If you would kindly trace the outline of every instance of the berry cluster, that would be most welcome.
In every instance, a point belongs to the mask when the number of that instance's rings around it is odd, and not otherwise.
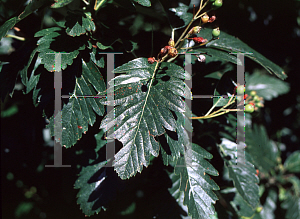
[[[236,90],[238,95],[240,95],[244,94],[244,98],[245,102],[245,107],[244,111],[248,113],[251,113],[255,111],[258,111],[258,109],[264,106],[264,101],[263,97],[259,97],[256,92],[257,91],[251,91],[250,94],[251,95],[245,94],[244,93],[244,89],[245,91],[244,86],[241,85],[236,88]],[[242,100],[237,99],[240,101]]]
[[[201,25],[214,22],[216,20],[216,16],[214,15],[210,16],[206,13],[211,10],[214,10],[222,6],[223,2],[222,0],[210,0],[211,4],[211,9],[203,13],[199,13],[206,7],[207,2],[203,5],[201,0],[199,9],[197,13],[195,13],[195,7],[194,5],[193,17],[192,21],[188,25],[185,30],[179,38],[177,42],[175,44],[173,37],[169,40],[168,45],[164,46],[160,51],[156,59],[153,57],[148,58],[148,61],[151,65],[155,62],[160,62],[164,60],[169,57],[169,58],[173,58],[177,57],[178,53],[177,49],[193,49],[193,47],[185,48],[181,48],[183,44],[185,39],[189,39],[194,41],[197,47],[198,46],[202,46],[208,43],[213,40],[217,39],[220,35],[220,31],[219,27],[216,28],[212,30],[212,39],[208,41],[209,40],[202,38],[204,37],[199,37],[195,34],[198,34],[202,28]],[[200,24],[197,26],[192,27],[189,31],[187,31],[193,22],[198,19],[200,19]],[[205,61],[205,57],[203,57],[204,55],[200,56],[197,56],[199,61],[203,62]]]

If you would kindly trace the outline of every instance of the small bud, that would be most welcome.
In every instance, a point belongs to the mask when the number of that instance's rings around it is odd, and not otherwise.
[[[201,18],[202,23],[206,23],[209,22],[209,18],[210,19],[208,15],[206,14],[204,14]]]
[[[160,54],[163,56],[168,53],[168,52],[171,47],[172,46],[165,46],[165,47],[161,49]]]
[[[202,37],[196,37],[192,38],[195,43],[203,43],[207,42],[207,39],[205,39]]]
[[[198,61],[201,62],[205,62],[206,61],[206,57],[203,55],[199,55],[198,57]]]
[[[172,57],[174,57],[178,54],[177,50],[173,47],[172,46],[169,50],[168,55]]]
[[[251,96],[255,96],[257,94],[256,91],[251,91],[250,94]]]
[[[175,43],[173,39],[171,38],[168,43],[169,46],[174,47],[175,45]]]
[[[148,63],[151,64],[152,64],[156,61],[154,57],[149,57],[148,59]]]
[[[212,23],[214,20],[215,22],[216,16],[211,16],[208,21],[208,23]]]
[[[188,31],[188,35],[192,35],[200,32],[201,28],[200,26],[196,26],[192,28],[191,28],[189,32]]]

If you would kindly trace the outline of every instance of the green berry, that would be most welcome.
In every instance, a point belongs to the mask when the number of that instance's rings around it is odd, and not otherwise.
[[[256,210],[256,212],[259,213],[264,209],[260,206],[261,207],[257,207]]]
[[[220,33],[220,32],[219,28],[216,28],[212,30],[212,36],[215,38],[219,37]]]
[[[245,86],[241,85],[239,86],[238,86],[236,90],[238,95],[244,95],[244,87]]]
[[[260,100],[259,96],[255,95],[253,98],[253,99],[255,102],[259,102]]]
[[[255,96],[257,94],[256,91],[251,91],[250,94],[251,96]]]
[[[212,3],[213,9],[216,9],[222,6],[222,0],[217,0]]]
[[[251,104],[247,104],[245,107],[245,112],[250,113],[254,112],[254,106]]]

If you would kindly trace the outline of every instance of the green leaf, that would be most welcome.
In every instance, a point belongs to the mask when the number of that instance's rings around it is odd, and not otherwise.
[[[286,79],[287,77],[282,68],[281,68],[259,53],[237,38],[228,34],[224,32],[221,32],[221,34],[217,40],[214,40],[210,42],[205,47],[212,48],[230,53],[244,53],[246,57],[250,58],[251,59],[264,67],[270,74],[274,74],[281,79]],[[199,36],[209,40],[213,37],[211,35],[212,29],[206,28],[207,29],[202,29],[199,34],[196,34]]]
[[[66,33],[71,36],[78,36],[82,35],[86,33],[86,31],[95,31],[96,28],[94,23],[92,20],[91,13],[89,12],[85,13],[80,11],[72,12],[74,11],[68,11],[68,15],[66,17],[66,22],[65,24],[67,28],[66,29]]]
[[[24,84],[26,87],[26,94],[28,94],[32,89],[36,88],[37,83],[38,84],[40,76],[40,74],[36,73],[36,69],[37,69],[41,62],[41,59],[38,57],[35,63],[34,67],[32,71],[29,79],[26,84]]]
[[[277,193],[272,188],[268,193],[268,195],[265,202],[263,206],[263,209],[260,214],[261,214],[262,218],[275,219],[275,214],[274,214],[276,209],[277,201]]]
[[[82,50],[85,48],[84,39],[81,41],[69,36],[59,27],[51,27],[53,28],[44,29],[36,33],[34,37],[42,37],[37,41],[38,46],[37,51],[40,52],[39,57],[41,57],[41,62],[48,71],[53,72],[55,69],[55,53],[62,53],[61,58],[61,69],[63,70],[67,68],[67,65],[72,65],[74,59],[78,56],[79,52],[78,50]]]
[[[211,217],[209,216],[215,213],[213,205],[218,198],[214,193],[213,190],[219,190],[218,185],[211,178],[208,174],[215,176],[219,175],[217,171],[206,159],[211,159],[213,156],[198,145],[194,144],[190,144],[190,145],[185,152],[184,156],[179,159],[175,167],[175,173],[176,175],[180,174],[180,183],[178,182],[174,183],[170,191],[173,196],[176,190],[174,189],[178,189],[177,193],[180,191],[184,192],[184,197],[183,204],[187,206],[189,215],[191,215],[193,219],[205,219]]]
[[[175,112],[177,118],[176,123],[176,132],[178,136],[177,140],[173,138],[166,133],[164,135],[167,141],[168,146],[170,147],[171,155],[168,155],[165,150],[161,146],[161,152],[164,165],[168,165],[170,164],[174,166],[177,162],[177,161],[183,153],[184,155],[185,145],[189,143],[188,138],[188,134],[186,128],[191,127],[193,127],[192,126],[189,120],[185,115],[181,113]],[[188,131],[192,132],[192,128]]]
[[[190,91],[185,84],[183,80],[191,77],[184,69],[172,63],[162,63],[156,70],[157,64],[149,64],[146,58],[138,58],[127,63],[115,69],[113,73],[126,73],[118,76],[109,82],[108,97],[114,97],[113,100],[109,99],[102,102],[103,104],[117,106],[103,119],[100,127],[111,133],[108,137],[117,139],[123,143],[123,147],[115,156],[115,160],[114,165],[117,172],[122,179],[129,178],[142,170],[143,165],[148,167],[149,163],[150,155],[158,156],[159,146],[154,137],[165,133],[165,129],[176,131],[176,125],[175,120],[170,111],[184,112],[184,102],[182,98],[191,97]],[[189,94],[184,94],[185,90],[189,90]]]
[[[149,0],[133,0],[133,1],[138,3],[139,4],[143,6],[150,7],[151,5],[151,1]]]
[[[220,151],[226,166],[229,172],[229,176],[233,181],[235,187],[246,203],[248,203],[254,210],[257,205],[259,201],[259,188],[257,184],[259,181],[256,175],[256,171],[253,164],[246,160],[247,159],[239,160],[243,156],[245,157],[242,150],[237,150],[237,144],[226,139],[222,139],[222,143],[219,145]]]
[[[281,205],[281,207],[287,210],[285,217],[287,219],[299,219],[300,217],[300,197],[295,195],[293,195],[290,193],[289,192],[286,199]]]
[[[32,62],[37,52],[37,49],[34,49],[30,55],[28,62],[24,67],[21,71],[20,69],[19,75],[20,74],[22,82],[25,86],[27,86],[28,80],[27,73],[28,69]]]
[[[61,113],[62,123],[62,136],[55,136],[55,141],[60,142],[64,146],[68,148],[75,144],[82,136],[82,133],[85,133],[88,129],[88,124],[92,126],[96,122],[96,117],[95,113],[101,116],[104,114],[104,108],[99,99],[94,97],[98,93],[105,90],[105,84],[101,75],[101,74],[95,65],[91,62],[87,63],[82,60],[82,75],[80,78],[76,78],[76,83],[74,91],[71,98],[67,104],[63,106]],[[49,125],[52,135],[54,135],[54,118],[51,116]],[[81,96],[88,96],[85,98]],[[57,115],[59,119],[59,115]]]
[[[284,168],[285,167],[287,171],[292,172],[300,172],[300,150],[294,152],[290,155],[289,155],[284,164]]]
[[[101,174],[98,180],[91,183],[89,183],[89,181],[94,174],[98,171],[104,168],[107,163],[107,161],[103,161],[103,162],[85,167],[81,170],[79,177],[76,181],[74,187],[76,189],[80,189],[77,195],[77,202],[80,206],[81,209],[86,216],[90,216],[100,212],[101,208],[105,209],[104,207],[100,207],[95,209],[93,207],[98,200],[98,199],[92,200],[94,201],[89,201],[91,193],[92,194],[96,189],[101,187],[106,178],[105,173]]]
[[[106,46],[102,44],[99,42],[96,43],[97,47],[101,50],[112,49],[114,48],[111,46]]]
[[[69,4],[74,0],[55,0],[55,3],[51,5],[51,8],[59,8]]]
[[[213,48],[207,48],[203,47],[205,48],[201,48],[193,50],[193,53],[197,52],[202,53],[206,53],[206,63],[213,61],[219,60],[223,60],[227,62],[230,62],[236,64],[241,65],[241,60],[237,59],[237,57],[228,53],[228,52],[222,50],[218,50]]]
[[[270,76],[266,74],[262,74],[258,72],[254,72],[254,73],[250,75],[247,72],[245,76],[246,84],[246,90],[249,95],[252,90],[257,91],[257,95],[262,97],[266,100],[270,100],[279,96],[280,95],[288,93],[290,89],[289,84],[276,78]]]
[[[48,0],[31,0],[26,2],[28,2],[28,3],[24,11],[18,16],[18,20],[22,20],[23,19],[41,7],[48,4],[49,5],[50,5],[52,1]]]
[[[245,136],[246,138],[246,146],[247,144],[246,150],[251,156],[253,164],[257,167],[258,167],[259,171],[262,172],[266,173],[268,172],[275,167],[278,150],[276,146],[272,144],[268,137],[267,133],[264,127],[254,124],[252,129],[248,126],[246,126]]]
[[[14,26],[17,22],[17,17],[14,17],[10,19],[5,22],[0,28],[0,42],[1,40],[7,33],[10,29],[14,27]]]
[[[160,0],[161,4],[163,5],[164,11],[165,16],[167,17],[171,26],[174,30],[182,28],[188,25],[188,24],[192,19],[193,15],[191,13],[187,12],[189,8],[190,1],[188,0],[184,0],[177,3],[178,2],[175,3],[176,7],[170,7],[170,1],[166,0]]]

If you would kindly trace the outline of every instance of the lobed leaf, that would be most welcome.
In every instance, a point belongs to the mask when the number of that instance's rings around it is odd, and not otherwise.
[[[85,133],[88,129],[88,125],[92,125],[95,123],[96,117],[95,113],[101,116],[104,114],[104,108],[99,99],[94,97],[97,95],[96,90],[98,93],[105,90],[105,84],[102,77],[100,72],[95,65],[91,61],[87,63],[82,59],[82,76],[76,79],[76,83],[74,91],[71,98],[67,104],[63,106],[61,113],[62,123],[62,136],[55,136],[55,141],[60,142],[64,146],[68,148],[75,144],[82,136],[82,133]],[[51,128],[51,134],[54,135],[54,119],[52,116],[50,119],[50,124],[47,126]],[[59,115],[57,115],[59,119]]]
[[[79,54],[79,50],[83,50],[85,47],[84,41],[78,41],[69,36],[64,33],[60,27],[51,27],[53,28],[44,29],[36,33],[34,37],[38,37],[42,36],[37,43],[38,46],[36,51],[40,52],[39,57],[41,57],[41,62],[48,71],[53,72],[55,69],[55,53],[62,53],[61,58],[61,69],[63,70],[67,68],[67,65],[72,65],[73,61]]]
[[[66,21],[65,26],[67,27],[66,29],[66,33],[71,36],[78,36],[82,35],[86,33],[86,31],[95,31],[96,28],[94,23],[92,20],[90,11],[85,13],[83,12],[77,12],[68,11],[68,15],[66,17]]]

